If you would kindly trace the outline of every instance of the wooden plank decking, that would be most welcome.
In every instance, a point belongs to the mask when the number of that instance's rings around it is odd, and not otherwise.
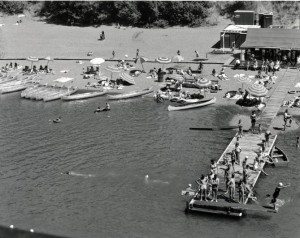
[[[299,75],[299,70],[286,69],[269,99],[268,100],[265,108],[259,118],[258,123],[260,123],[264,129],[268,129],[271,125],[273,120],[276,116],[290,88],[294,86],[295,81]],[[220,183],[218,195],[218,206],[214,201],[213,203],[192,199],[190,203],[190,210],[203,211],[215,213],[219,210],[221,215],[227,206],[235,207],[234,203],[228,203],[228,196],[223,195],[226,190],[225,185],[224,170],[220,169],[224,163],[224,161],[230,154],[235,147],[236,137],[234,137],[218,160],[218,176],[220,180]],[[247,164],[253,165],[254,160],[261,147],[264,134],[254,134],[247,132],[239,140],[239,144],[242,150],[241,155],[241,165],[246,156],[248,156]],[[247,182],[254,187],[262,171],[252,171]],[[272,135],[264,153],[269,154],[274,146],[277,136],[278,135]],[[242,178],[243,170],[242,166],[236,164],[234,167],[237,181]],[[234,199],[238,202],[237,192]],[[248,203],[249,197],[247,197],[244,204]]]

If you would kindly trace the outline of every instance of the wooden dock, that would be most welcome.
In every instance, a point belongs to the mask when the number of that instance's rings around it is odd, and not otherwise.
[[[225,160],[230,159],[231,153],[234,149],[237,141],[237,137],[234,137],[220,157],[217,162],[218,166],[218,177],[220,181],[218,196],[218,203],[213,202],[209,199],[206,201],[200,201],[195,195],[187,204],[186,210],[191,211],[206,212],[211,213],[224,214],[234,216],[242,216],[244,211],[254,209],[269,211],[271,210],[260,207],[249,207],[248,203],[250,199],[250,196],[246,197],[244,205],[238,204],[238,194],[236,190],[235,194],[234,201],[229,201],[229,195],[225,194],[226,190],[226,187],[224,175],[224,171],[222,167],[226,168],[225,164]],[[262,113],[258,119],[258,123],[262,124],[262,128],[267,130],[271,125],[273,120],[276,116],[282,104],[285,99],[290,88],[294,86],[295,81],[299,75],[299,71],[297,70],[286,69],[282,76],[278,81],[276,87],[272,93],[272,94],[266,103],[266,106]],[[243,169],[241,165],[247,155],[248,157],[246,164],[253,165],[255,159],[258,155],[262,146],[263,139],[265,138],[263,134],[248,132],[243,134],[243,135],[239,140],[239,145],[242,150],[240,157],[241,161],[240,165],[235,164],[234,167],[236,182],[243,178]],[[247,183],[254,188],[261,173],[261,169],[256,171],[252,170],[248,176]],[[269,141],[265,149],[264,154],[270,154],[274,146],[277,136],[278,135],[271,135]],[[261,165],[262,169],[265,166],[264,162]]]

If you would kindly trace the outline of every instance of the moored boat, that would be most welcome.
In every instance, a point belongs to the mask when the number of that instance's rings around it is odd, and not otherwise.
[[[63,96],[60,98],[64,101],[78,100],[87,99],[100,96],[104,95],[108,92],[106,91],[94,91],[95,92],[78,93],[80,94],[70,95]]]
[[[154,91],[153,90],[152,88],[148,88],[146,89],[145,89],[141,91],[134,91],[127,93],[115,95],[110,95],[109,94],[108,99],[112,100],[116,100],[127,99],[140,96],[148,94]]]
[[[276,146],[275,145],[272,151],[271,150],[270,157],[272,158],[273,164],[271,164],[277,167],[280,166],[288,166],[289,162],[289,158],[288,157],[281,149]]]
[[[214,98],[203,100],[200,101],[195,103],[190,103],[184,104],[173,106],[169,105],[168,107],[168,111],[170,111],[185,110],[190,109],[197,108],[212,104],[214,104],[216,102],[216,98],[214,96]]]
[[[71,89],[67,89],[61,90],[61,91],[49,96],[47,96],[43,98],[44,102],[47,102],[56,100],[61,99],[61,97],[74,94],[75,93],[78,91],[78,88],[74,88],[72,87]]]
[[[1,94],[5,94],[10,93],[21,91],[27,88],[28,86],[29,85],[21,84],[23,85],[18,85],[6,88],[4,88],[0,90]]]

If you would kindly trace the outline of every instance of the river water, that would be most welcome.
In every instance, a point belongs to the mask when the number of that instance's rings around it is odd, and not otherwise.
[[[167,104],[157,104],[149,97],[123,101],[110,102],[112,111],[93,114],[94,109],[100,105],[105,106],[105,97],[86,101],[66,102],[58,101],[47,103],[26,100],[15,94],[0,96],[0,190],[1,194],[0,213],[0,224],[6,225],[13,224],[17,227],[76,238],[113,237],[244,237],[300,237],[300,195],[299,152],[295,147],[295,138],[299,131],[280,135],[277,143],[290,157],[291,162],[289,168],[265,168],[270,175],[259,179],[257,189],[258,196],[262,201],[265,195],[272,192],[278,182],[291,182],[293,187],[282,190],[279,198],[286,202],[278,214],[264,213],[253,214],[241,219],[229,219],[225,217],[184,213],[185,202],[179,193],[202,174],[208,172],[210,159],[218,159],[234,134],[234,131],[218,131],[210,132],[190,131],[188,127],[226,126],[231,117],[240,110],[236,107],[218,107],[214,106],[182,112],[167,112]],[[51,120],[62,115],[62,123],[54,124]],[[73,171],[75,175],[60,174],[66,171]]]

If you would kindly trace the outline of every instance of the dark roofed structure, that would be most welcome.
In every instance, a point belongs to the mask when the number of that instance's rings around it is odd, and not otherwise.
[[[248,48],[269,49],[292,50],[300,50],[300,30],[294,29],[262,28],[254,29],[256,28],[249,28],[247,33],[246,40],[241,46],[241,48]]]

